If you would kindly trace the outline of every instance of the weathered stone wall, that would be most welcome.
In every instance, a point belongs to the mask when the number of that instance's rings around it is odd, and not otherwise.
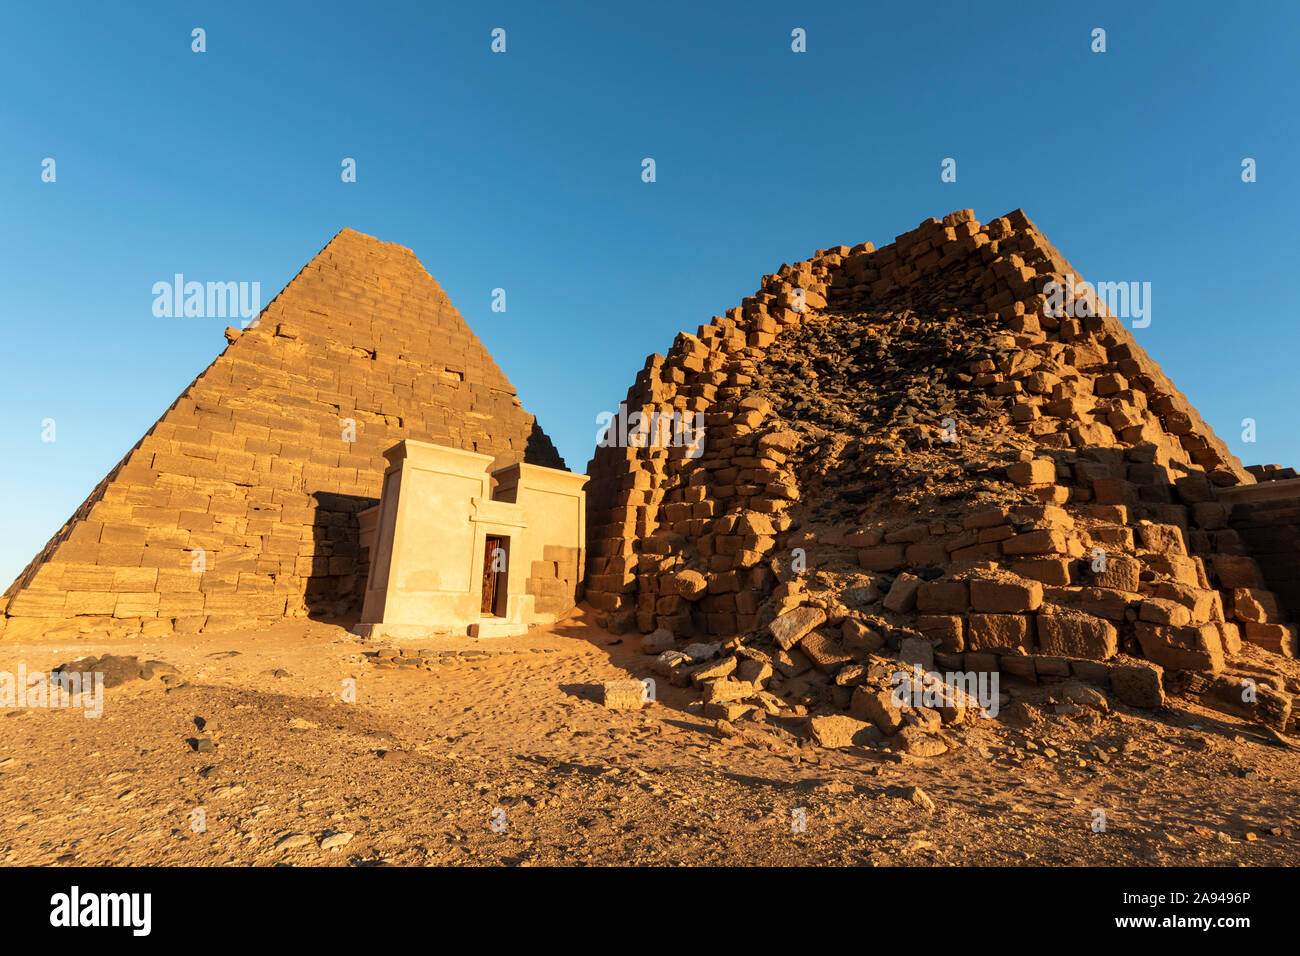
[[[1,604],[6,637],[83,633],[132,634],[346,610],[364,585],[355,513],[376,503],[381,491],[386,447],[408,438],[494,455],[494,469],[521,461],[558,468],[564,464],[479,340],[410,250],[344,229],[293,279],[246,332],[228,330],[229,346],[186,390],[94,491],[6,592]]]
[[[1220,494],[1220,501],[1228,510],[1227,523],[1239,538],[1240,553],[1254,560],[1259,573],[1242,582],[1247,587],[1265,587],[1275,593],[1283,608],[1292,620],[1300,620],[1300,477],[1277,480],[1262,480],[1257,484],[1228,489]],[[1249,566],[1241,562],[1245,573],[1249,574]]]
[[[884,249],[838,247],[765,277],[761,292],[693,335],[681,333],[666,357],[652,356],[628,393],[627,407],[645,413],[702,413],[706,425],[702,456],[685,447],[599,447],[590,467],[588,599],[613,629],[719,636],[789,674],[800,670],[792,648],[839,684],[835,693],[846,698],[856,678],[856,654],[913,640],[943,666],[985,671],[1004,658],[1044,658],[1049,673],[1059,659],[1105,660],[1127,652],[1175,669],[1221,672],[1245,642],[1290,656],[1295,633],[1240,541],[1217,494],[1254,480],[1103,304],[1076,302],[1070,319],[1044,307],[1048,281],[1084,283],[1019,211],[982,226],[965,210],[924,224]],[[919,462],[943,472],[945,457],[922,454],[940,425],[936,409],[913,408],[888,427],[848,423],[866,430],[857,450],[812,446],[799,419],[824,398],[814,385],[806,403],[777,409],[761,396],[773,345],[809,330],[838,352],[844,335],[906,350],[924,393],[927,367],[973,407],[966,474],[981,480],[982,505],[967,492],[917,498],[918,514],[884,510],[845,526],[843,517],[816,532],[791,530],[805,494],[832,505],[845,484],[868,474],[894,488]],[[792,547],[821,550],[831,564],[848,556],[881,606],[872,613],[845,608],[834,593],[808,594],[788,558]],[[762,642],[790,615],[811,608],[821,616],[773,654]],[[973,360],[920,345],[929,328]]]
[[[764,278],[760,291],[692,335],[680,332],[667,356],[652,355],[626,394],[629,411],[704,413],[707,438],[702,462],[680,447],[599,447],[590,464],[587,598],[617,629],[637,625],[643,632],[671,622],[681,609],[679,595],[659,592],[657,578],[686,540],[718,535],[729,551],[711,557],[709,595],[737,593],[740,610],[711,618],[710,631],[724,635],[754,624],[758,595],[772,586],[771,576],[761,564],[786,505],[798,492],[782,469],[787,451],[779,437],[761,435],[762,411],[744,406],[756,363],[781,333],[822,312],[900,309],[973,311],[985,317],[990,331],[1021,347],[1054,343],[1052,356],[1034,384],[1055,407],[1042,416],[1037,395],[1027,396],[1024,428],[1046,448],[1154,445],[1151,464],[1189,466],[1220,487],[1254,480],[1121,324],[1096,303],[1094,317],[1059,319],[1046,314],[1044,288],[1049,281],[1082,280],[1020,210],[981,226],[968,210],[927,221],[878,251],[870,243],[826,250]],[[975,383],[992,388],[1018,376],[991,366],[975,372]],[[736,529],[737,516],[752,513],[772,515],[773,525]],[[1049,369],[1072,370],[1065,383]],[[1078,386],[1078,369],[1086,372],[1086,389]]]
[[[1230,501],[1253,494],[1253,479],[1116,319],[1099,307],[1050,308],[1044,294],[1053,279],[1067,285],[1072,269],[1019,211],[982,226],[965,210],[924,224],[884,249],[837,247],[764,278],[760,293],[647,362],[627,396],[635,412],[701,414],[707,427],[697,447],[647,442],[599,447],[590,466],[587,598],[614,631],[640,629],[655,672],[673,684],[699,688],[706,715],[728,722],[757,713],[809,716],[814,739],[862,734],[919,757],[943,752],[940,726],[971,718],[969,703],[933,707],[894,699],[898,671],[916,667],[959,683],[986,673],[1064,685],[1060,714],[1104,700],[1079,682],[1105,686],[1130,706],[1159,707],[1168,691],[1289,731],[1297,684],[1277,657],[1295,654],[1295,629],[1245,542],[1260,532]]]

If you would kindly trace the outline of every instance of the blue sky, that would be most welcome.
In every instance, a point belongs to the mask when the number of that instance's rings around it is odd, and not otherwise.
[[[828,245],[887,241],[926,218],[969,206],[983,222],[1020,206],[1085,277],[1153,283],[1153,321],[1137,338],[1244,461],[1300,465],[1295,364],[1300,336],[1291,285],[1299,207],[1295,176],[1300,4],[926,4],[518,4],[344,3],[298,2],[10,4],[0,31],[0,403],[5,466],[0,472],[0,576],[6,584],[221,347],[224,319],[154,318],[152,284],[172,276],[261,282],[264,304],[343,226],[410,246],[450,295],[575,471],[586,468],[600,411],[614,409],[646,357],[756,290],[760,276]],[[357,159],[357,183],[340,182],[342,158]],[[957,183],[939,181],[944,157],[957,159]],[[1258,182],[1241,182],[1242,158],[1257,160]],[[1090,52],[1093,28],[1107,30],[1107,53]],[[508,312],[490,311],[494,287],[507,289]],[[207,30],[207,53],[191,52],[192,28]],[[642,158],[656,159],[657,183],[641,182]],[[493,28],[506,29],[506,53],[489,51]],[[791,52],[793,28],[807,31],[807,53]],[[1241,442],[1244,417],[1257,420],[1257,442]],[[57,182],[41,182],[43,158],[56,159]],[[41,442],[44,418],[56,420],[56,442]]]

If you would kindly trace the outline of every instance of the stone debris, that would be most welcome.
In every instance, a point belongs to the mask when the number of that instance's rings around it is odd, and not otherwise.
[[[320,849],[328,851],[332,850],[341,849],[351,842],[355,835],[350,832],[344,832],[325,835],[321,840],[320,845]]]
[[[882,750],[932,757],[949,750],[948,730],[1011,700],[975,698],[979,677],[1041,687],[1055,715],[1078,721],[1108,720],[1116,707],[1161,708],[1175,689],[1285,732],[1291,724],[1292,685],[1267,667],[1268,656],[1297,653],[1291,613],[1300,607],[1300,589],[1273,591],[1272,541],[1300,542],[1297,497],[1251,497],[1256,483],[1286,481],[1282,469],[1245,469],[1096,294],[1019,209],[984,225],[966,209],[925,223],[883,248],[834,246],[765,277],[758,293],[648,360],[627,394],[626,407],[646,417],[675,415],[703,426],[694,440],[599,448],[589,466],[586,598],[606,628],[648,634],[656,668],[723,714],[748,703],[760,718],[807,717],[806,735],[820,746],[842,747],[852,719],[870,727]],[[915,669],[955,691],[940,707],[923,704],[924,686],[896,699],[897,674]],[[1263,667],[1269,690],[1243,704],[1240,678]],[[1040,719],[1029,705],[1007,707],[1008,719]],[[719,657],[701,658],[698,646],[720,641]],[[1074,289],[1072,302],[1055,301],[1059,289]]]
[[[932,798],[921,788],[917,786],[913,786],[906,789],[904,796],[912,803],[929,813],[933,813],[937,808]]]
[[[444,664],[485,661],[497,658],[528,654],[555,653],[557,648],[510,648],[494,647],[489,645],[450,649],[383,647],[367,653],[369,660],[379,668],[393,668],[433,670]],[[288,676],[286,672],[280,671],[278,676]]]
[[[638,710],[642,708],[646,695],[646,686],[641,680],[617,680],[604,682],[602,704],[608,709]]]
[[[141,662],[136,656],[104,655],[100,657],[88,657],[61,664],[52,669],[50,674],[51,680],[58,679],[61,675],[86,674],[102,675],[104,688],[112,688],[137,680],[147,681],[156,678],[164,680],[177,677],[180,672],[173,666],[161,661],[152,660]],[[83,686],[87,686],[83,676]]]
[[[311,836],[305,834],[293,833],[282,837],[275,843],[274,848],[277,850],[285,851],[317,846],[314,840]]]
[[[707,643],[703,642],[696,642],[685,647],[684,652],[688,658],[697,663],[709,660],[718,654],[722,646],[720,642]]]
[[[842,715],[813,716],[810,721],[811,737],[818,746],[829,748],[837,748],[846,747],[856,743],[874,742],[867,732],[873,728],[866,722]]]
[[[670,630],[659,628],[650,634],[643,636],[640,642],[640,647],[643,653],[656,655],[668,650],[676,649],[676,639]]]

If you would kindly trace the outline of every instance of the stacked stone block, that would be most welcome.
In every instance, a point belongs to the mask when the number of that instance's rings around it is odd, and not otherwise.
[[[532,563],[531,573],[526,583],[525,592],[535,596],[535,609],[538,613],[559,615],[572,608],[581,585],[580,549],[546,544],[543,549],[543,559]]]
[[[1265,587],[1274,592],[1283,610],[1293,619],[1300,618],[1300,483],[1291,470],[1272,466],[1259,469],[1259,484],[1234,489],[1222,496],[1227,512],[1227,525],[1230,530],[1231,555],[1222,559],[1223,576],[1229,586],[1247,588]]]
[[[738,496],[726,463],[757,441],[763,409],[739,407],[753,381],[754,367],[779,333],[824,310],[888,309],[975,310],[987,313],[989,325],[1027,357],[971,369],[974,385],[1027,396],[1016,425],[1048,448],[1066,448],[1151,442],[1157,446],[1152,464],[1193,464],[1221,486],[1252,479],[1118,321],[1105,314],[1104,303],[1091,302],[1092,318],[1059,320],[1044,314],[1044,285],[1075,273],[1020,210],[981,226],[968,210],[928,221],[878,251],[869,243],[820,251],[810,260],[785,266],[764,279],[760,291],[694,334],[680,333],[667,356],[651,355],[628,393],[626,406],[644,411],[703,411],[707,416],[704,460],[691,459],[664,447],[600,447],[590,464],[588,600],[618,628],[638,624],[643,632],[682,612],[658,610],[677,604],[659,590],[660,574],[674,564],[684,540],[695,540],[708,550],[710,533],[725,539],[733,536],[686,521],[725,522],[748,508],[744,498],[760,498],[764,510],[798,492],[788,480],[763,483],[763,494]],[[1051,371],[1068,365],[1090,373],[1087,384],[1100,379],[1096,392]],[[725,610],[711,612],[720,627],[730,623]],[[681,504],[692,505],[692,518],[686,519]],[[711,480],[700,472],[723,472]],[[1029,349],[1042,346],[1042,359]]]
[[[719,637],[737,660],[765,660],[788,680],[804,661],[835,684],[835,701],[846,707],[861,670],[888,640],[897,653],[911,640],[938,666],[975,671],[999,669],[1031,678],[1106,680],[1119,667],[1125,689],[1150,681],[1127,670],[1135,666],[1217,673],[1244,667],[1243,641],[1269,653],[1293,654],[1296,636],[1228,520],[1220,492],[1255,481],[1102,302],[1088,296],[1061,314],[1047,307],[1048,282],[1083,291],[1083,281],[1019,210],[981,226],[968,210],[926,222],[878,251],[869,244],[828,249],[765,278],[758,293],[693,335],[681,333],[666,356],[651,356],[627,395],[629,408],[703,411],[706,423],[703,455],[695,459],[661,447],[599,447],[590,465],[588,598],[612,628]],[[907,323],[961,315],[987,329],[987,353],[957,375],[967,392],[986,394],[996,411],[984,425],[1018,436],[1033,450],[986,477],[1005,490],[1005,505],[956,505],[950,515],[847,529],[841,544],[885,588],[878,617],[846,612],[799,593],[787,530],[802,488],[793,468],[800,443],[752,392],[760,365],[776,338],[810,321],[836,323],[836,315],[860,313]],[[801,611],[820,611],[822,619],[783,644],[780,623]],[[706,691],[726,675],[701,675],[689,659],[673,658]]]

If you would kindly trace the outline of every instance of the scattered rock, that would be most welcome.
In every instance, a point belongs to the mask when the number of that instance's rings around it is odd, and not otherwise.
[[[51,672],[51,679],[60,674],[87,673],[102,674],[104,688],[112,688],[137,680],[148,680],[154,677],[174,676],[179,673],[175,667],[160,661],[148,661],[143,663],[135,656],[105,655],[101,657],[89,657],[58,665]]]
[[[694,601],[703,597],[707,589],[707,579],[699,572],[692,570],[684,570],[677,573],[674,580],[678,594],[690,601]]]
[[[315,847],[315,841],[309,836],[305,834],[295,833],[283,837],[278,840],[274,847],[276,850],[285,851],[308,847]]]
[[[1112,666],[1109,673],[1111,690],[1119,700],[1130,706],[1138,708],[1155,708],[1165,706],[1165,696],[1162,680],[1163,670],[1159,665],[1148,663],[1134,663]]]
[[[352,841],[354,834],[350,832],[343,832],[325,835],[322,839],[320,845],[320,849],[328,851],[342,848]]]
[[[936,811],[936,805],[933,800],[923,789],[918,786],[911,786],[906,789],[904,796],[913,804],[921,808],[930,814]]]
[[[709,660],[718,654],[722,646],[720,642],[697,642],[688,645],[684,650],[685,655],[693,662],[697,663]]]
[[[815,716],[810,719],[810,729],[814,742],[819,746],[832,749],[845,747],[855,744],[865,745],[873,742],[872,736],[868,732],[870,725],[863,721],[842,715],[829,715],[825,716]]]
[[[640,710],[645,702],[646,690],[645,684],[641,680],[617,680],[604,682],[602,704],[608,709]]]
[[[787,650],[794,646],[805,635],[826,621],[826,613],[822,608],[803,606],[787,612],[769,625],[769,633],[783,650]]]
[[[664,628],[660,628],[642,637],[640,643],[640,649],[644,654],[657,655],[665,651],[672,650],[676,648],[676,641],[671,631]]]

